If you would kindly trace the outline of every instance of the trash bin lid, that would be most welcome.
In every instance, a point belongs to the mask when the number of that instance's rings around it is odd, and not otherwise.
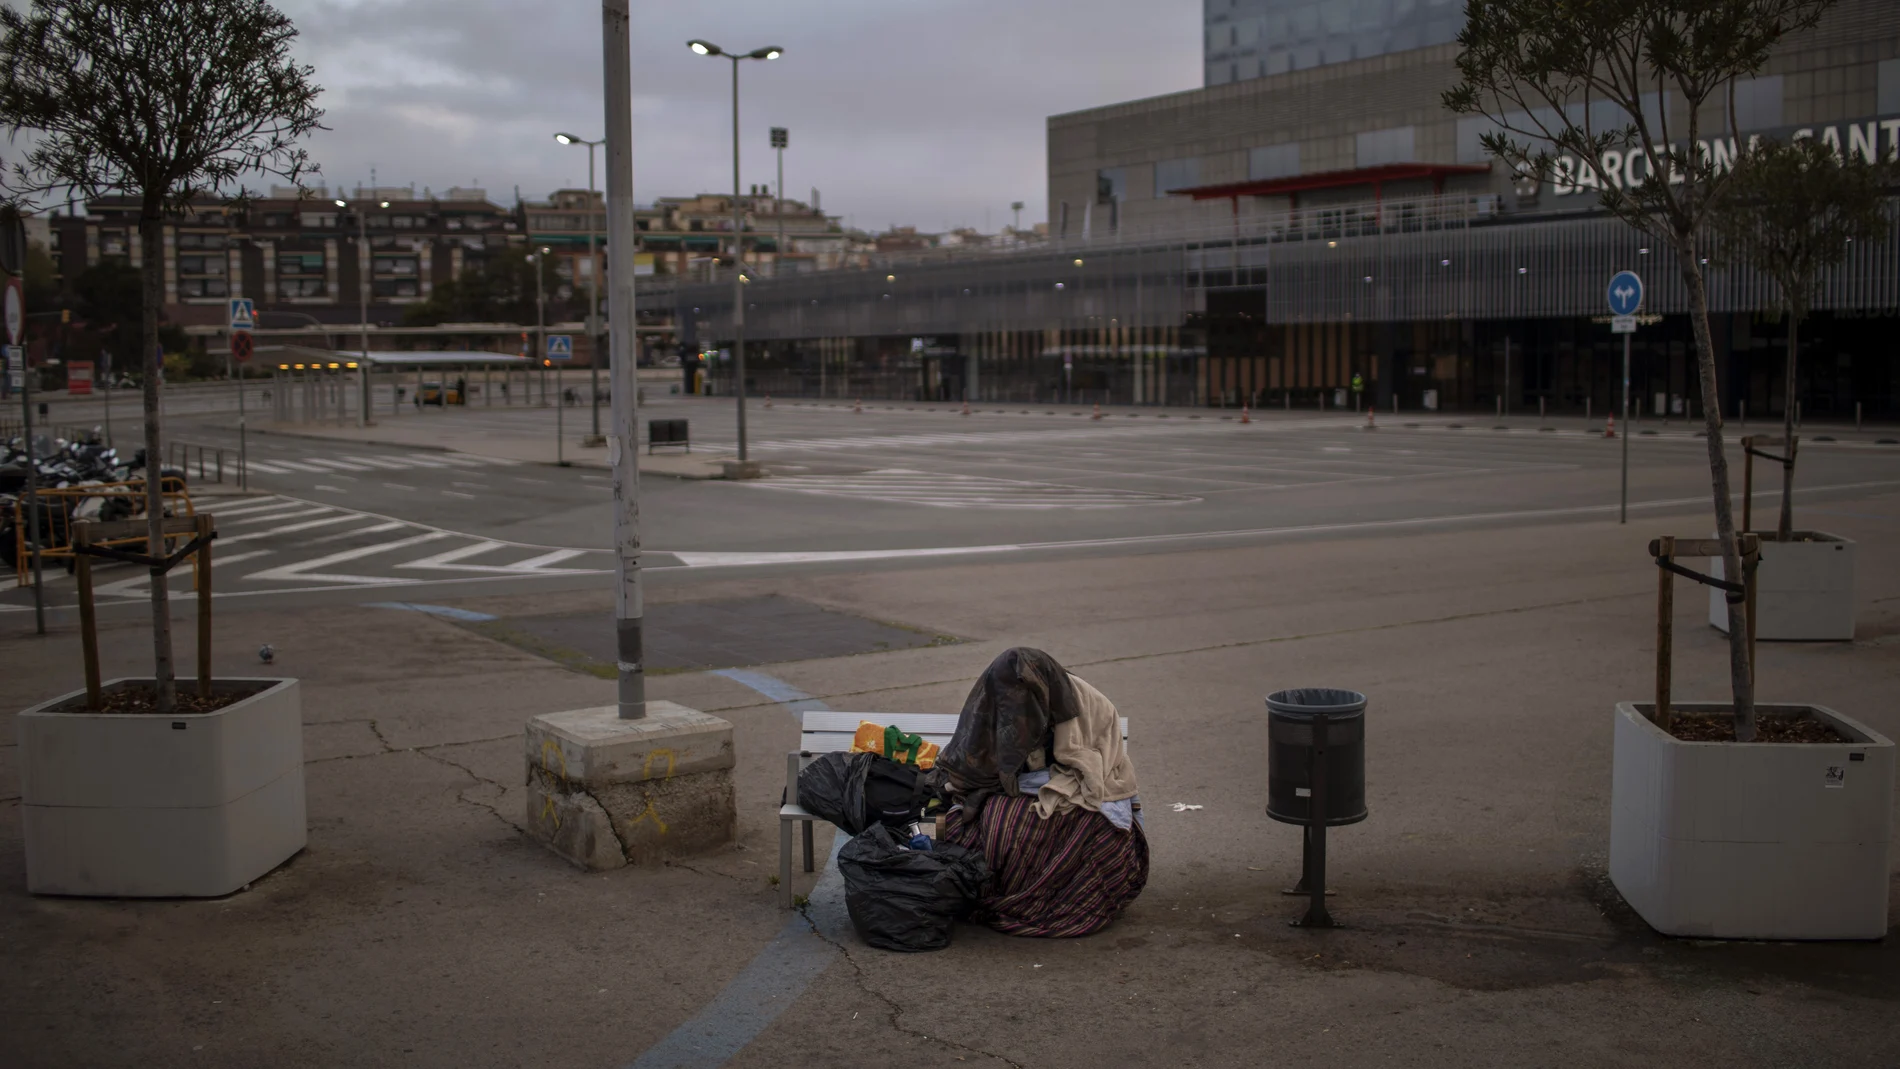
[[[1277,714],[1299,717],[1310,717],[1322,714],[1334,715],[1363,712],[1368,700],[1364,694],[1355,691],[1333,688],[1294,688],[1270,693],[1265,700],[1270,711]]]

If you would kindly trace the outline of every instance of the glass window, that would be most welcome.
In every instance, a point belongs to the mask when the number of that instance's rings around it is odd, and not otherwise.
[[[1100,170],[1097,175],[1096,202],[1101,203],[1119,202],[1127,199],[1127,168],[1109,168]]]
[[[1356,138],[1356,165],[1363,168],[1398,162],[1407,162],[1415,159],[1415,127],[1407,126],[1359,133]]]
[[[307,253],[279,253],[277,260],[279,275],[320,275],[324,273],[325,265],[324,253],[319,252]]]
[[[1191,157],[1157,162],[1154,166],[1154,194],[1156,198],[1165,198],[1174,190],[1189,188],[1199,185],[1199,159]]]
[[[1733,129],[1743,133],[1771,129],[1783,125],[1783,78],[1779,75],[1739,81],[1733,87],[1734,112]]]
[[[1497,125],[1485,116],[1472,116],[1459,119],[1456,128],[1456,162],[1463,164],[1478,164],[1486,162],[1490,157],[1483,147],[1482,135],[1498,130]]]
[[[374,271],[378,274],[403,274],[412,275],[418,272],[418,260],[413,257],[388,257],[379,255],[374,258]]]
[[[1882,117],[1900,112],[1900,57],[1879,62],[1877,69],[1877,110]]]
[[[317,297],[323,295],[324,281],[316,278],[284,278],[277,281],[278,296],[286,298],[298,298]]]
[[[303,212],[301,216],[301,225],[310,228],[335,228],[337,224],[337,213],[323,213]]]
[[[1249,151],[1248,164],[1248,177],[1252,180],[1261,180],[1296,175],[1301,172],[1299,142],[1290,142],[1282,144],[1255,148]]]

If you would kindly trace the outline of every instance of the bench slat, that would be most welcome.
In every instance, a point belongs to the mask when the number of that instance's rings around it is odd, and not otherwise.
[[[807,736],[838,733],[844,735],[845,743],[829,749],[848,749],[859,723],[867,721],[887,726],[892,725],[907,733],[918,734],[941,746],[953,735],[960,716],[953,714],[886,713],[822,711],[802,712],[802,731]],[[1123,739],[1128,739],[1128,717],[1119,717]],[[804,749],[824,753],[824,747],[805,744]]]

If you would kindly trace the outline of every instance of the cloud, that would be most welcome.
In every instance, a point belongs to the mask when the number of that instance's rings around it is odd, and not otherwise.
[[[1189,0],[1104,0],[1059,4],[1044,0],[826,0],[817,2],[634,0],[635,181],[638,200],[730,188],[730,66],[689,52],[683,42],[700,36],[742,51],[771,43],[787,50],[779,61],[742,64],[742,184],[776,181],[767,128],[787,126],[786,187],[792,197],[820,188],[826,211],[851,216],[858,226],[984,224],[1003,225],[1011,200],[1026,201],[1025,222],[1045,218],[1045,121],[1049,115],[1196,87],[1200,81],[1200,3]],[[480,182],[500,201],[586,183],[586,152],[551,140],[558,129],[595,137],[602,128],[600,7],[582,0],[278,0],[302,31],[297,53],[317,69],[328,127],[309,146],[333,186],[367,181],[373,166],[380,184],[444,187]]]

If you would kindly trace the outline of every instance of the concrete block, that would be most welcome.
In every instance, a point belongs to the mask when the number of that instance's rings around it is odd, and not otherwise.
[[[1856,628],[1855,574],[1857,543],[1825,532],[1795,531],[1794,536],[1805,541],[1778,542],[1764,540],[1757,575],[1757,639],[1765,641],[1852,641]],[[1725,594],[1717,588],[1709,588],[1709,621],[1716,629],[1727,632],[1728,618]],[[1725,575],[1720,557],[1710,560],[1710,573],[1719,579]]]
[[[214,682],[217,689],[266,685],[263,691],[215,712],[164,716],[53,711],[84,696],[80,690],[23,712],[18,718],[22,789],[22,817],[29,891],[34,893],[122,897],[220,896],[237,890],[302,850],[307,840],[299,691],[295,679],[228,679]],[[111,680],[107,689],[142,680]]]
[[[669,702],[651,702],[645,720],[620,720],[613,705],[531,717],[526,727],[527,820],[531,834],[571,862],[591,871],[694,854],[732,842],[736,835],[736,802],[731,773],[734,763],[731,724],[715,717]]]
[[[1619,892],[1652,927],[1666,935],[1746,939],[1879,939],[1887,933],[1895,748],[1890,740],[1835,711],[1817,706],[1757,706],[1762,717],[1805,712],[1829,723],[1851,742],[1832,744],[1682,742],[1655,726],[1637,703],[1617,703],[1614,735],[1610,875]],[[1679,703],[1678,713],[1727,712],[1726,703]]]

